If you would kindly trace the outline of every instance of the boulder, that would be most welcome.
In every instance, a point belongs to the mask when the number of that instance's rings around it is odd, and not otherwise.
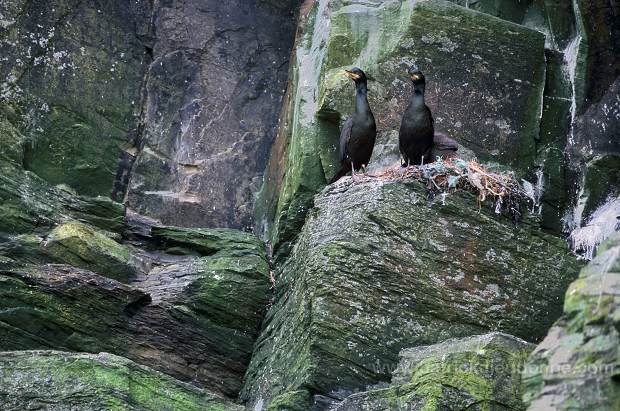
[[[209,392],[179,381],[152,369],[135,363],[125,358],[106,353],[92,354],[84,354],[55,351],[17,351],[0,353],[0,406],[3,410],[12,411],[37,409],[76,410],[112,410],[225,411],[243,410],[243,408]]]
[[[534,164],[545,76],[544,35],[540,32],[441,0],[414,0],[381,2],[361,1],[353,4],[323,0],[307,5],[302,16],[294,56],[288,100],[282,119],[282,127],[271,156],[271,161],[257,208],[258,227],[271,240],[276,251],[296,236],[316,193],[338,169],[336,149],[340,124],[353,110],[352,85],[341,73],[343,68],[358,65],[375,79],[369,83],[369,101],[378,122],[378,144],[382,144],[397,131],[412,88],[406,76],[406,68],[415,61],[427,77],[427,102],[434,114],[437,129],[446,133],[475,152],[479,158],[512,166],[522,174]]]
[[[224,247],[208,256],[169,254],[157,250],[142,254],[149,275],[142,275],[127,285],[91,272],[68,266],[56,265],[31,266],[0,270],[0,350],[53,349],[96,353],[107,352],[123,356],[177,378],[231,397],[237,396],[259,329],[259,325],[269,297],[269,268],[261,243],[249,234],[236,232],[240,242],[253,246]],[[205,237],[211,240],[221,234],[217,232],[210,234],[205,230]],[[228,233],[224,237],[230,242],[235,233]]]
[[[3,235],[28,234],[36,233],[45,234],[56,225],[69,220],[78,220],[108,231],[121,232],[124,228],[124,207],[106,197],[88,197],[76,195],[72,192],[61,187],[50,186],[47,182],[31,172],[26,171],[10,162],[0,161],[0,217],[0,242]]]
[[[336,411],[389,411],[400,410],[404,411],[429,410],[525,410],[521,397],[520,373],[526,359],[535,346],[517,338],[506,334],[493,333],[460,339],[451,339],[435,345],[405,349],[399,354],[400,360],[389,388],[368,391],[352,395],[333,409]]]
[[[388,379],[402,348],[436,343],[451,338],[500,330],[532,342],[543,338],[551,324],[560,316],[564,291],[577,274],[578,264],[563,240],[540,232],[536,220],[526,219],[518,227],[485,207],[480,210],[474,195],[461,191],[429,200],[426,186],[415,180],[385,180],[371,177],[353,185],[349,177],[337,184],[329,186],[315,198],[315,207],[310,214],[288,259],[276,269],[276,300],[267,315],[247,375],[242,397],[252,404],[267,404],[281,394],[311,386],[313,393],[339,398],[346,392]]]
[[[247,254],[262,255],[264,252],[264,245],[255,236],[235,230],[227,229],[202,229],[198,228],[192,229],[188,228],[165,226],[158,226],[151,229],[150,233],[155,241],[159,242],[160,247],[176,247],[177,254],[183,250],[187,253],[196,252],[202,255],[212,255],[216,253],[220,253],[239,252]]]
[[[133,260],[130,247],[119,243],[105,233],[76,221],[71,221],[55,227],[46,238],[43,244],[44,250],[55,262],[69,264],[75,267],[82,268],[98,273],[106,277],[127,283],[138,273],[137,262]]]
[[[563,316],[553,325],[546,337],[536,348],[529,358],[523,372],[523,399],[531,411],[589,410],[612,411],[620,408],[620,268],[620,235],[616,234],[600,247],[598,256],[580,272],[579,278],[572,283],[566,293]]]

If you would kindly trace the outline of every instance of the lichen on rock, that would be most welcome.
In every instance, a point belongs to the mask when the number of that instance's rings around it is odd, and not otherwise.
[[[521,400],[521,382],[520,375],[524,362],[534,346],[522,340],[500,332],[460,339],[451,339],[435,345],[406,349],[401,352],[398,367],[395,371],[389,388],[372,390],[352,395],[335,407],[335,411],[385,411],[400,410],[404,411],[461,410],[469,409],[518,411],[526,409]]]
[[[43,249],[53,260],[59,263],[71,264],[75,267],[84,268],[116,280],[127,283],[136,276],[139,270],[136,261],[132,261],[131,252],[127,245],[120,244],[108,235],[77,221],[72,221],[60,225],[52,230],[43,243]]]
[[[576,409],[610,411],[620,409],[620,337],[618,326],[620,319],[620,235],[616,234],[601,246],[599,255],[582,270],[578,279],[571,284],[566,292],[563,315],[553,326],[546,337],[536,348],[528,360],[523,372],[523,398],[530,410],[572,410]]]
[[[486,207],[479,209],[474,194],[463,192],[428,199],[426,185],[414,180],[394,180],[366,179],[357,183],[347,178],[323,190],[314,200],[314,206],[289,257],[276,270],[276,299],[266,318],[247,375],[242,397],[254,404],[262,401],[266,405],[280,394],[311,386],[314,394],[334,397],[387,379],[401,349],[418,345],[433,344],[448,338],[467,336],[492,331],[502,331],[530,341],[541,339],[555,318],[560,315],[564,290],[577,274],[578,265],[564,241],[540,231],[532,219],[525,219],[518,228]]]
[[[500,162],[522,173],[533,165],[543,90],[545,65],[544,36],[539,32],[440,0],[342,3],[325,1],[313,2],[302,18],[291,75],[290,95],[276,147],[280,152],[274,156],[259,201],[257,220],[277,251],[283,245],[282,254],[286,254],[312,203],[313,196],[337,170],[336,148],[339,124],[352,111],[351,86],[339,74],[343,68],[358,64],[375,79],[369,85],[369,102],[378,121],[378,143],[382,144],[397,129],[409,95],[409,84],[404,71],[415,61],[427,75],[427,100],[436,120],[436,129],[444,131],[475,152],[483,160]],[[461,69],[465,61],[470,62],[466,69]],[[473,104],[477,107],[474,114],[470,108]]]
[[[164,374],[121,357],[106,353],[92,354],[84,354],[54,351],[15,351],[0,353],[0,407],[4,410],[46,409],[63,410],[75,409],[86,410],[119,410],[218,411],[242,411],[242,407],[212,393],[174,379]]]

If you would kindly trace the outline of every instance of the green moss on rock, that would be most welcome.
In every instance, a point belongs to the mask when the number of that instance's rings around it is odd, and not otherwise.
[[[138,268],[132,260],[130,249],[126,245],[120,244],[102,232],[77,221],[72,221],[60,225],[51,231],[44,243],[44,250],[55,262],[70,264],[76,267],[83,268],[122,282],[127,282],[137,274]]]
[[[280,149],[273,159],[264,184],[277,186],[262,189],[258,218],[277,252],[287,253],[312,204],[313,196],[337,170],[336,146],[339,133],[338,126],[353,110],[352,85],[339,75],[343,68],[352,65],[361,65],[375,80],[369,84],[370,104],[378,121],[378,141],[383,144],[397,128],[411,90],[404,72],[415,61],[425,73],[428,81],[427,98],[436,120],[436,128],[446,132],[473,150],[479,158],[508,165],[522,174],[534,164],[545,74],[544,36],[539,32],[440,0],[417,1],[409,0],[401,2],[384,2],[378,5],[321,1],[314,3],[306,16],[302,16],[302,27],[295,52],[288,103],[284,116],[285,124],[276,144]],[[472,62],[468,70],[461,70],[463,61]],[[480,115],[471,116],[473,106]]]
[[[0,233],[15,234],[29,234],[35,232],[45,233],[56,225],[68,220],[76,219],[108,231],[121,232],[124,227],[124,208],[122,204],[117,203],[106,197],[86,197],[73,195],[65,190],[51,186],[44,180],[32,173],[24,170],[12,163],[0,161],[0,227]]]
[[[9,161],[21,165],[23,162],[23,155],[25,139],[23,135],[18,131],[9,119],[10,117],[14,117],[14,113],[12,113],[10,107],[0,103],[0,161]]]
[[[94,354],[81,354],[53,351],[0,352],[0,406],[3,410],[48,409],[116,410],[207,411],[225,411],[242,410],[242,407],[209,392],[174,379],[164,374],[121,357],[106,353]]]
[[[202,255],[211,255],[220,252],[244,251],[250,254],[262,255],[264,252],[264,245],[256,236],[239,230],[229,229],[215,229],[211,228],[207,229],[174,227],[153,227],[150,234],[165,247],[178,247],[178,251],[196,252]]]
[[[389,181],[369,179],[355,184],[347,179],[327,188],[315,198],[314,206],[288,259],[276,269],[276,299],[266,318],[247,375],[242,397],[254,404],[269,401],[282,393],[311,387],[316,394],[335,396],[334,392],[353,390],[387,379],[401,349],[496,330],[534,341],[543,337],[551,324],[560,315],[564,290],[577,275],[578,264],[563,240],[543,233],[537,227],[537,222],[527,219],[517,228],[509,221],[485,208],[479,210],[474,195],[460,192],[429,200],[426,187],[418,181]]]
[[[269,405],[267,409],[269,411],[307,411],[311,406],[311,394],[306,390],[298,390],[284,393],[275,398]]]
[[[517,411],[526,409],[521,400],[520,374],[524,363],[534,346],[522,340],[499,332],[461,339],[451,339],[435,345],[406,349],[401,352],[399,365],[394,374],[390,388],[374,390],[352,395],[335,408],[336,411],[418,411],[461,410],[475,409],[480,411],[503,410]]]
[[[165,230],[171,236],[176,233],[197,243],[208,244],[219,251],[200,257],[191,254],[171,255],[154,248],[149,275],[140,275],[129,284],[123,284],[92,272],[65,265],[46,265],[26,266],[10,263],[0,267],[0,350],[53,349],[87,352],[108,352],[125,357],[171,375],[180,380],[207,387],[212,391],[231,397],[237,397],[270,295],[269,267],[262,244],[248,233],[217,230],[191,230],[169,227]],[[93,259],[93,251],[101,252],[100,246],[114,240],[86,231],[87,243],[80,236],[70,249],[58,243],[62,258],[77,258],[76,250],[85,258]],[[84,226],[72,224],[59,230],[68,234],[68,239],[75,240],[73,229],[82,237]],[[101,255],[94,253],[96,258],[101,259]]]
[[[33,2],[15,2],[19,7],[3,8],[3,31],[0,43],[0,54],[10,57],[0,61],[0,88],[2,92],[2,103],[11,109],[0,109],[0,123],[7,120],[26,138],[19,144],[14,144],[12,158],[21,156],[26,167],[51,184],[68,183],[82,195],[111,195],[120,153],[132,143],[140,109],[142,82],[146,68],[147,51],[137,33],[141,24],[140,5],[118,2],[96,4],[64,0],[52,0],[44,4]],[[0,133],[6,128],[0,125]]]
[[[24,167],[42,177],[51,184],[66,184],[73,188],[83,195],[110,195],[112,191],[112,186],[123,143],[126,138],[127,131],[118,129],[105,122],[101,124],[90,122],[77,113],[69,111],[62,107],[51,107],[44,120],[41,120],[42,128],[46,131],[31,144],[26,145]]]
[[[581,271],[579,278],[570,285],[566,293],[563,315],[550,330],[547,336],[530,356],[523,372],[523,400],[531,410],[591,410],[610,411],[620,409],[620,335],[618,328],[620,321],[620,235],[616,234],[600,247],[598,256]]]

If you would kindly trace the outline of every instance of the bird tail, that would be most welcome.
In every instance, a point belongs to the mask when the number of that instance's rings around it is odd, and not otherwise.
[[[337,181],[348,173],[351,169],[351,167],[346,165],[342,165],[342,166],[338,172],[336,174],[329,182],[329,184],[331,184]]]

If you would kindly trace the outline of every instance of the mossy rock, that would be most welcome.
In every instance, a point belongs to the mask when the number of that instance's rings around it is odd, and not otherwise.
[[[545,75],[544,35],[540,32],[441,0],[385,2],[378,5],[336,2],[315,2],[301,17],[301,27],[291,71],[291,89],[284,116],[284,126],[280,132],[257,207],[259,230],[265,232],[277,254],[281,246],[287,253],[312,204],[313,197],[335,173],[339,167],[336,149],[340,124],[353,110],[353,86],[341,75],[342,69],[354,65],[362,67],[375,80],[369,83],[369,101],[378,122],[378,144],[385,144],[398,128],[411,91],[405,70],[415,61],[425,73],[427,80],[427,101],[434,114],[436,129],[446,132],[475,153],[481,159],[508,165],[522,176],[534,165]]]
[[[24,154],[24,148],[25,138],[8,119],[11,113],[6,113],[11,109],[4,104],[0,104],[0,161],[9,161],[19,165],[23,164]]]
[[[52,107],[42,123],[42,127],[45,131],[43,135],[37,137],[35,141],[25,146],[24,164],[25,168],[35,173],[51,184],[67,184],[81,194],[86,195],[101,195],[110,196],[121,151],[127,132],[111,127],[107,130],[100,125],[91,122],[74,112],[68,111],[62,107]]]
[[[42,250],[41,246],[44,238],[41,236],[31,234],[11,235],[4,235],[0,234],[0,256],[6,257],[11,259],[11,266],[29,264],[42,264],[54,262],[52,258]]]
[[[0,217],[0,233],[5,233],[9,235],[39,233],[44,234],[57,225],[69,220],[76,219],[102,229],[119,233],[125,228],[123,205],[113,201],[106,197],[91,197],[77,196],[61,188],[54,187],[33,173],[24,170],[16,164],[5,161],[0,161]]]
[[[620,334],[618,328],[620,321],[620,234],[616,234],[599,248],[599,255],[582,270],[578,279],[571,284],[566,293],[563,316],[555,323],[544,340],[536,348],[529,358],[523,372],[523,398],[530,410],[591,410],[610,411],[620,409]]]
[[[201,238],[219,250],[206,256],[195,256],[196,252],[170,255],[155,247],[148,275],[140,275],[130,284],[124,284],[95,273],[70,266],[53,264],[31,265],[17,264],[12,260],[0,266],[0,350],[51,349],[97,353],[108,352],[126,357],[175,377],[229,397],[237,397],[270,296],[269,267],[263,245],[249,233],[217,230],[199,230],[190,234],[186,229],[167,227],[166,231],[171,237],[175,232],[198,243]],[[96,257],[104,272],[113,264],[115,255],[99,255],[101,245],[106,244],[106,252],[121,245],[112,245],[113,240],[87,230],[80,224],[71,223],[59,231],[70,235],[54,246],[64,259],[80,258],[81,263]],[[214,246],[213,239],[221,234],[223,241]],[[20,236],[20,241],[27,242],[26,236]],[[64,245],[68,237],[70,249]],[[74,229],[80,237],[74,238]]]
[[[263,243],[254,235],[239,230],[231,229],[210,229],[174,227],[165,227],[153,227],[151,230],[152,237],[164,247],[177,247],[177,252],[182,253],[184,252],[189,253],[194,252],[204,256],[212,255],[221,252],[245,251],[246,252],[261,255],[265,251]]]
[[[138,270],[136,263],[132,261],[132,256],[128,246],[120,244],[108,235],[80,222],[72,221],[60,225],[51,231],[44,243],[44,250],[55,262],[70,264],[76,267],[83,268],[122,282],[128,282],[137,274]]]
[[[266,411],[305,411],[311,408],[312,399],[308,390],[298,390],[284,393],[275,398],[269,405]]]
[[[526,359],[535,346],[522,340],[506,334],[493,333],[461,339],[451,339],[436,345],[406,349],[401,352],[399,365],[395,372],[389,388],[369,391],[352,395],[335,408],[336,411],[388,411],[399,410],[406,411],[473,410],[487,411],[494,410],[519,411],[526,409],[521,400],[520,373]]]
[[[563,240],[540,232],[536,220],[526,219],[516,228],[510,220],[485,207],[479,209],[475,196],[462,191],[429,199],[426,187],[416,180],[393,181],[369,178],[357,184],[346,178],[322,191],[314,200],[315,207],[311,212],[288,259],[276,267],[276,299],[267,315],[248,371],[242,397],[254,405],[262,401],[265,406],[280,394],[312,386],[313,394],[335,397],[388,379],[402,348],[431,344],[450,338],[500,331],[531,341],[542,339],[553,322],[560,316],[565,289],[577,275],[579,264]]]
[[[52,0],[43,4],[35,2],[11,2],[21,6],[3,8],[3,40],[0,46],[0,54],[10,57],[0,62],[0,74],[3,103],[11,109],[0,110],[0,123],[7,120],[26,138],[19,144],[14,144],[13,157],[21,156],[26,167],[51,184],[67,183],[83,195],[110,195],[115,179],[118,161],[122,151],[131,145],[135,136],[140,108],[142,84],[146,68],[147,51],[137,33],[140,23],[139,5],[130,4],[126,1],[96,4],[62,0]],[[0,133],[6,128],[0,125]]]
[[[135,363],[125,358],[106,353],[92,354],[82,354],[54,351],[19,351],[0,353],[0,407],[4,410],[48,409],[53,410],[85,409],[92,410],[115,410],[218,411],[242,411],[242,407],[207,391],[174,379],[162,373]]]

